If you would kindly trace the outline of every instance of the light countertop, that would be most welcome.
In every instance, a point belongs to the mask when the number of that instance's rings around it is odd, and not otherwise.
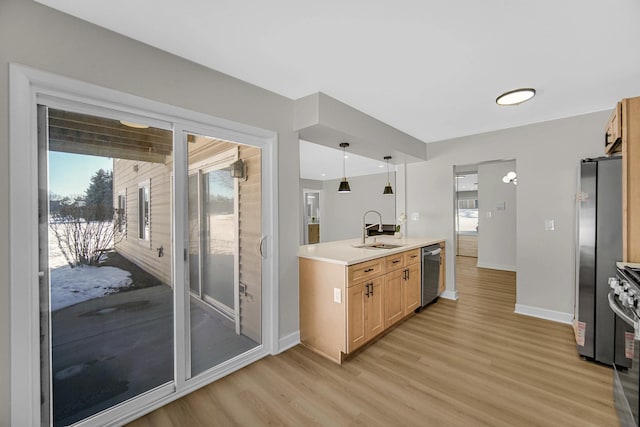
[[[351,265],[417,248],[439,243],[445,241],[445,238],[422,237],[410,237],[398,239],[392,236],[375,236],[376,242],[381,242],[401,246],[397,248],[387,249],[375,249],[359,248],[353,247],[361,245],[361,240],[360,238],[337,241],[326,242],[308,245],[300,246],[298,252],[298,257],[345,265]],[[374,242],[374,237],[368,237],[365,243],[370,244]]]

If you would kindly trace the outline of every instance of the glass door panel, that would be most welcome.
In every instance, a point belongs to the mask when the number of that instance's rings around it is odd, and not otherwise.
[[[259,345],[261,341],[261,269],[262,259],[259,246],[261,239],[261,149],[201,135],[188,134],[189,192],[188,208],[189,228],[189,296],[188,301],[189,325],[190,377],[195,376],[212,368]]]
[[[188,189],[189,193],[188,198],[189,242],[188,250],[189,252],[189,275],[190,291],[201,298],[201,290],[200,285],[201,283],[200,272],[200,214],[199,185],[200,177],[198,173],[188,175]]]
[[[41,307],[43,420],[55,426],[73,424],[174,380],[174,362],[172,252],[171,178],[173,157],[173,134],[163,129],[133,127],[116,120],[40,106],[39,111],[40,251],[42,255]]]
[[[201,279],[204,297],[209,302],[230,317],[235,318],[235,297],[237,290],[236,266],[238,247],[238,242],[236,202],[236,184],[230,174],[229,166],[214,170],[202,174],[202,191],[201,195],[202,205],[201,217],[202,233],[202,269],[203,273]]]

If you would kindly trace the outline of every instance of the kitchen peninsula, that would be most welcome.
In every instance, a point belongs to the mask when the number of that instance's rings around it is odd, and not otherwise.
[[[371,238],[364,246],[359,239],[337,241],[301,246],[298,251],[300,287],[300,343],[337,363],[341,363],[346,357],[400,321],[410,316],[420,307],[421,293],[421,248],[438,243],[441,249],[439,294],[444,290],[445,243],[443,238],[408,238],[398,239],[379,235],[375,241]]]

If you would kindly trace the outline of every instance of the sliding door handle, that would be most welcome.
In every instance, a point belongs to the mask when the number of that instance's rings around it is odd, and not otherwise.
[[[263,249],[263,245],[266,240],[267,236],[265,235],[264,237],[263,235],[259,241],[258,248],[259,253],[262,258],[266,258],[265,250]]]

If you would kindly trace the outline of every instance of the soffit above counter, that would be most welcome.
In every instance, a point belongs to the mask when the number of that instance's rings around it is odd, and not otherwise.
[[[388,155],[392,156],[390,163],[395,164],[412,163],[426,160],[426,144],[422,141],[407,134],[329,96],[319,92],[294,101],[294,130],[298,132],[301,139],[336,149],[342,141],[350,144],[348,152],[371,158],[381,159]]]

